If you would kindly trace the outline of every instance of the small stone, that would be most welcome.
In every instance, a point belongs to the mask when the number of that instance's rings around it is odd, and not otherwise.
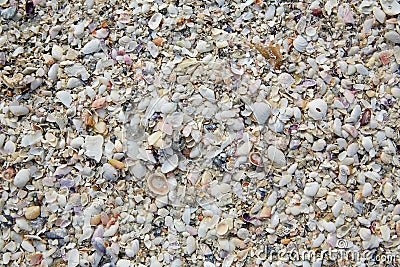
[[[320,185],[316,182],[308,182],[310,183],[306,183],[304,190],[304,194],[311,197],[315,196],[318,191],[320,187]]]
[[[70,106],[72,102],[72,98],[71,94],[67,91],[58,91],[56,94],[56,96],[61,102],[63,104],[67,107],[71,107]]]
[[[62,60],[62,55],[63,57],[64,50],[61,46],[55,45],[52,48],[52,56],[54,59],[59,61]]]
[[[36,218],[40,215],[40,212],[41,210],[39,206],[30,206],[32,207],[27,207],[24,212],[24,214],[26,218],[26,219],[31,220],[35,219]]]
[[[117,262],[116,267],[130,267],[131,265],[131,261],[126,259],[119,259]]]
[[[15,175],[14,180],[14,185],[19,188],[23,188],[28,182],[30,180],[31,174],[30,176],[30,171],[27,169],[22,169]]]
[[[25,115],[29,113],[29,109],[27,107],[23,106],[10,106],[9,109],[11,113],[15,116],[21,116]]]
[[[82,53],[86,55],[86,54],[90,54],[98,52],[101,48],[101,41],[98,39],[94,39],[90,41],[81,49],[81,51]]]

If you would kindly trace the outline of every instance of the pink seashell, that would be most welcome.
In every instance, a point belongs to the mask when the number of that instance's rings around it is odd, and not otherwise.
[[[128,64],[132,64],[133,62],[129,55],[127,54],[125,54],[123,58],[125,63]]]
[[[347,24],[354,24],[355,22],[351,9],[349,7],[345,7],[343,10],[343,22]]]
[[[98,30],[95,30],[93,33],[96,38],[103,39],[107,37],[109,33],[109,30],[105,28],[102,28]]]
[[[105,97],[102,97],[94,101],[91,105],[92,108],[102,108],[104,106],[106,99]]]
[[[390,62],[390,58],[392,54],[388,51],[381,51],[383,52],[379,53],[379,57],[383,65],[385,65],[389,63]]]

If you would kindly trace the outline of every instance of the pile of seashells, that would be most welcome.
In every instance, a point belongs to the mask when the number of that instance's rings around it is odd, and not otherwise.
[[[211,0],[207,1],[103,0],[56,1],[38,0],[0,0],[0,266],[140,266],[224,266],[398,266],[400,238],[400,70],[400,4],[398,0],[362,1],[315,0],[311,1]]]

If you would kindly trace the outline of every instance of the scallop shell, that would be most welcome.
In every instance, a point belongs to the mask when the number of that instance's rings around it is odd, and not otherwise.
[[[293,45],[296,50],[300,52],[304,52],[308,44],[307,40],[301,35],[298,35],[293,42]]]
[[[387,15],[392,16],[396,15],[400,13],[400,5],[398,1],[394,0],[380,0],[381,5],[383,9],[383,10]]]
[[[153,173],[155,174],[151,174],[147,179],[147,183],[150,190],[154,193],[158,195],[164,195],[168,194],[169,190],[168,183],[166,178],[164,174],[160,173]]]

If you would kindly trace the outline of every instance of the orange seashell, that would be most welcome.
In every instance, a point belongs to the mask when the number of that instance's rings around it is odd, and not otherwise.
[[[35,266],[40,265],[43,258],[43,254],[41,253],[38,253],[31,255],[28,257],[30,261],[29,260],[29,264],[32,266]]]
[[[106,101],[106,98],[104,97],[102,97],[94,101],[93,102],[91,105],[91,107],[96,109],[98,108],[102,108],[104,105]]]
[[[290,243],[292,241],[290,239],[286,238],[285,238],[281,240],[281,244],[286,245]]]
[[[118,160],[114,159],[111,159],[107,162],[110,164],[115,168],[117,169],[121,169],[125,168],[125,164],[122,162]]]
[[[159,46],[159,47],[164,45],[165,41],[163,38],[159,37],[157,38],[155,38],[151,41],[158,46]]]

